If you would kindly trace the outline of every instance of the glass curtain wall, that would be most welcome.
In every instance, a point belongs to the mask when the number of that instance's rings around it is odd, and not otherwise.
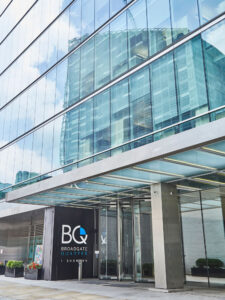
[[[223,187],[210,190],[196,192],[180,195],[181,215],[183,234],[184,256],[186,278],[187,282],[197,282],[210,285],[211,286],[224,286],[225,282],[225,202],[225,191]]]
[[[0,67],[2,71],[13,61],[12,65],[1,75],[2,86],[6,91],[1,94],[1,107],[17,95],[58,61],[62,59],[65,55],[93,33],[111,16],[132,1],[111,1],[107,0],[101,1],[97,0],[87,1],[76,0],[28,47],[29,43],[43,30],[43,19],[40,23],[40,16],[46,18],[44,28],[65,6],[61,2],[54,6],[55,11],[49,16],[45,11],[51,11],[49,0],[47,9],[45,1],[38,1],[22,22],[20,29],[16,28],[4,42],[0,49]],[[159,51],[196,29],[202,24],[223,12],[225,0],[221,1],[217,0],[213,8],[212,1],[195,0],[187,1],[181,1],[171,0],[171,6],[169,0],[138,0],[108,25],[99,32],[103,39],[107,39],[107,26],[110,27],[111,66],[107,66],[111,71],[109,80],[114,78],[147,59]],[[31,20],[37,22],[34,33],[29,31]],[[5,19],[2,27],[8,24]],[[65,5],[69,5],[70,1],[66,1]],[[100,85],[96,82],[95,89]],[[205,18],[208,10],[210,14]],[[101,46],[106,50],[106,45]],[[26,51],[19,55],[27,47]]]
[[[1,150],[0,162],[2,167],[0,171],[0,182],[9,186],[19,182],[24,177],[16,175],[24,171],[28,173],[27,179],[40,175],[49,176],[44,174],[78,161],[87,159],[87,163],[151,142],[169,135],[193,128],[210,121],[216,120],[224,116],[224,108],[203,117],[195,118],[209,110],[218,108],[224,105],[225,89],[225,53],[222,36],[225,31],[225,22],[223,21],[213,27],[150,64],[90,99],[72,109],[64,115],[38,128],[32,133]],[[100,52],[114,42],[109,38],[110,34],[106,28],[106,36],[96,36],[97,44],[90,40],[78,52],[74,52],[69,60],[65,60],[12,103],[0,111],[0,147],[4,146],[47,119],[80,99],[80,94],[84,95],[92,91],[96,79],[100,85],[108,76],[108,66],[105,73],[101,71],[104,66],[98,65],[98,73],[95,69],[96,45]],[[115,57],[115,64],[112,70],[124,67],[123,61]],[[147,138],[128,144],[130,140],[140,138],[146,134],[150,134]],[[194,119],[178,126],[172,126],[180,121],[184,121],[194,117]],[[105,153],[93,159],[93,155],[99,155],[103,150]],[[111,50],[117,51],[117,42]],[[69,171],[69,167],[59,172]],[[163,130],[167,125],[172,128]],[[102,56],[98,52],[98,60]],[[160,133],[152,133],[160,129]],[[106,58],[105,65],[110,61]],[[119,17],[123,19],[124,13]]]

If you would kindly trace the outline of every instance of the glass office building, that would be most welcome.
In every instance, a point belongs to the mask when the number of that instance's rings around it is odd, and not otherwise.
[[[182,288],[185,282],[196,282],[224,286],[225,282],[225,55],[225,0],[23,0],[5,0],[0,3],[0,196],[3,201],[30,204],[93,210],[96,227],[93,249],[100,252],[94,260],[94,275],[102,279],[110,279],[155,282],[156,287],[169,289]]]

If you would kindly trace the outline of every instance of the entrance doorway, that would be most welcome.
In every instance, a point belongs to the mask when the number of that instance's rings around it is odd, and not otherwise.
[[[100,279],[133,280],[137,282],[142,282],[153,281],[154,277],[153,247],[152,240],[152,228],[151,203],[149,199],[141,200],[130,199],[123,200],[120,199],[116,202],[111,202],[106,206],[102,206],[99,213],[99,275]]]

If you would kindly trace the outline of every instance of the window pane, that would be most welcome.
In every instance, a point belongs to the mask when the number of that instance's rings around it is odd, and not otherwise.
[[[225,0],[199,0],[199,4],[201,20],[201,24],[203,24],[207,22],[225,11]]]
[[[94,30],[94,0],[82,0],[82,40],[86,39]]]
[[[93,154],[93,102],[91,98],[90,100],[86,102],[80,106],[79,130],[79,159],[81,159],[89,156]]]
[[[97,29],[99,27],[109,19],[109,0],[95,0],[95,29]]]
[[[110,0],[110,16],[112,16],[116,13],[126,5],[126,0]]]
[[[53,169],[55,169],[61,167],[63,164],[63,158],[61,161],[60,156],[61,153],[60,148],[62,144],[62,138],[63,122],[63,118],[62,116],[53,121],[54,125],[54,135],[53,152],[53,164],[52,162]]]
[[[172,21],[173,35],[174,40],[180,39],[181,38],[189,32],[195,29],[199,26],[199,20],[198,11],[197,0],[179,0],[181,1],[175,0],[171,0]]]
[[[130,138],[130,125],[129,114],[128,91],[128,80],[125,80],[112,87],[111,92],[111,131],[112,147],[119,145],[129,140]]]
[[[56,73],[56,94],[55,109],[55,113],[57,113],[63,109],[65,106],[66,108],[66,89],[67,79],[68,65],[68,61],[67,59],[65,60],[57,66]]]
[[[90,39],[81,49],[81,88],[80,93],[81,97],[83,97],[89,94],[93,91],[94,86],[94,39]]]
[[[53,68],[46,76],[46,84],[45,101],[45,105],[44,120],[46,120],[54,115],[55,96],[56,90],[56,68]]]
[[[167,46],[172,42],[171,33],[170,10],[169,4],[169,0],[147,0],[148,25],[149,41],[149,47],[150,55],[152,55],[161,50]]]
[[[160,129],[172,124],[178,121],[178,116],[176,98],[175,85],[174,72],[173,57],[171,52],[153,63],[150,68],[151,72],[152,101],[153,117],[154,130]]]
[[[69,50],[73,48],[77,45],[79,44],[81,35],[81,0],[77,0],[71,5],[69,10],[70,18],[69,16],[70,21],[69,40]]]
[[[66,10],[60,17],[57,21],[59,22],[58,41],[58,60],[68,53],[69,39],[69,28],[70,30],[69,24],[70,20],[69,15],[69,10]]]
[[[42,156],[41,174],[51,171],[52,167],[52,158],[53,140],[53,122],[51,122],[49,123],[43,127],[43,137]]]
[[[224,105],[225,93],[225,46],[224,48],[225,42],[224,38],[225,34],[225,23],[224,21],[210,29],[206,31],[202,34],[205,59],[206,74],[210,108],[211,109]],[[219,115],[215,115],[215,118],[219,118]]]
[[[208,105],[206,89],[206,85],[204,71],[202,49],[201,40],[200,36],[199,36],[181,46],[175,50],[175,56],[176,78],[178,97],[179,104],[179,108],[182,120],[192,117],[199,114],[203,113],[208,110]]]
[[[109,26],[108,26],[95,35],[95,87],[96,89],[108,82],[109,82],[110,78],[109,55]]]
[[[103,151],[109,148],[110,148],[110,95],[109,90],[105,92],[101,93],[97,96],[94,99],[94,151],[95,153]]]
[[[67,106],[69,106],[78,101],[80,97],[80,49],[77,49],[72,55],[68,57],[68,70],[67,85],[68,97],[68,101]]]
[[[128,69],[128,64],[127,60],[128,56],[127,49],[127,22],[126,13],[121,14],[116,20],[111,23],[110,28],[110,37],[111,45],[110,43],[111,51],[111,58],[112,74],[112,78],[115,78]]]
[[[59,148],[61,149],[61,156],[60,154],[61,159],[61,163],[64,165],[71,163],[77,160],[78,158],[78,120],[79,110],[77,109],[73,109],[65,114],[63,118],[63,127],[61,133],[61,139],[63,147]]]
[[[43,127],[34,132],[33,137],[33,142],[32,161],[31,173],[37,173],[34,175],[38,176],[41,172],[42,160],[42,154],[43,136]],[[17,158],[17,155],[16,156]]]
[[[131,130],[131,139],[139,137],[152,131],[152,118],[151,114],[150,93],[149,70],[150,69],[146,68],[138,72],[130,77],[129,81],[130,85],[130,96]]]
[[[144,0],[140,0],[132,6],[127,10],[128,22],[128,30],[129,52],[129,67],[132,67],[138,64],[139,64],[148,58],[148,50],[147,29],[146,6],[146,1]]]

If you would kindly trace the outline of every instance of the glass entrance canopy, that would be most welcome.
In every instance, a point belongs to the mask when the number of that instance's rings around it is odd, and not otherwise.
[[[43,192],[23,198],[17,199],[16,202],[20,203],[35,204],[53,206],[86,207],[96,207],[100,204],[109,204],[118,199],[150,199],[150,187],[152,184],[162,182],[175,184],[181,194],[185,193],[213,188],[225,185],[225,140],[205,146],[159,159],[139,164],[85,180]]]

